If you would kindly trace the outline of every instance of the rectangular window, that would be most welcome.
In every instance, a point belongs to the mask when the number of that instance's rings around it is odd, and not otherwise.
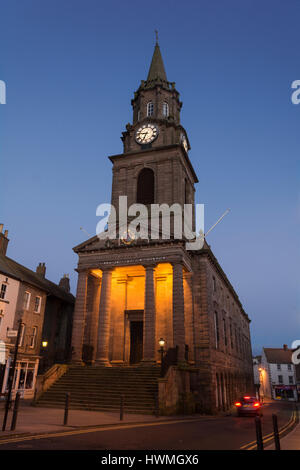
[[[293,376],[289,376],[289,384],[293,384],[294,383]]]
[[[5,299],[6,292],[7,286],[6,284],[2,283],[1,288],[0,295],[0,299]]]
[[[29,292],[25,291],[24,295],[23,304],[23,309],[27,310],[29,309],[30,299],[31,294]]]
[[[36,344],[37,331],[37,327],[35,326],[34,325],[33,330],[31,337],[30,348],[34,348]]]
[[[278,375],[278,382],[279,384],[283,384],[283,376],[282,375]]]
[[[218,315],[216,311],[214,316],[215,324],[215,334],[216,344],[216,348],[220,347],[219,346],[219,330]]]
[[[216,292],[217,288],[216,284],[216,280],[214,276],[213,279],[213,291]]]
[[[288,364],[288,370],[291,371],[292,369],[292,368],[291,364]]]
[[[40,312],[41,302],[41,297],[37,296],[36,298],[35,296],[35,300],[34,311],[35,313],[39,313]]]
[[[233,349],[233,335],[232,324],[230,320],[230,337],[231,349]]]
[[[19,347],[22,347],[24,343],[25,331],[25,324],[22,323],[21,325],[21,329],[19,343]]]
[[[224,337],[224,341],[226,347],[227,345],[227,331],[226,324],[226,320],[227,319],[223,318],[223,323]]]
[[[277,370],[281,370],[281,364],[277,364]]]

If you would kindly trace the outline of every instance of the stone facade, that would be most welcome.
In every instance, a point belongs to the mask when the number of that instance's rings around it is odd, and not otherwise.
[[[96,236],[74,248],[79,257],[78,266],[78,280],[73,329],[73,363],[88,362],[99,366],[128,365],[139,363],[159,363],[160,357],[158,340],[162,337],[166,343],[166,349],[177,347],[179,366],[192,368],[189,384],[191,393],[202,410],[213,411],[227,409],[240,394],[253,392],[253,375],[249,325],[250,321],[234,290],[206,242],[200,251],[187,251],[183,240],[176,239],[171,233],[170,239],[164,240],[162,230],[157,240],[133,240],[125,244],[120,237],[108,242]],[[112,203],[118,212],[119,197],[126,195],[128,199],[128,206],[137,202],[139,176],[146,167],[152,170],[154,178],[153,204],[194,204],[195,184],[198,180],[188,156],[189,142],[182,143],[188,135],[180,123],[181,103],[174,84],[167,81],[159,49],[156,45],[147,81],[143,82],[132,100],[133,110],[133,124],[128,124],[122,138],[125,153],[109,157],[113,165]],[[158,137],[148,145],[139,145],[135,139],[137,128],[150,122],[158,128]],[[169,115],[163,115],[162,108],[167,101]],[[153,103],[153,114],[147,115],[149,102]]]

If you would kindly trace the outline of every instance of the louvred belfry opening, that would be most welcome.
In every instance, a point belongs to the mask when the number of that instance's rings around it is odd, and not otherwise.
[[[154,203],[154,172],[149,168],[144,168],[139,174],[138,178],[137,187],[137,203],[141,203],[146,205]]]

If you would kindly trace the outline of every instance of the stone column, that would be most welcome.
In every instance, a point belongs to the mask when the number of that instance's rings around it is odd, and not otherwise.
[[[98,335],[97,348],[96,361],[96,365],[110,365],[109,360],[109,346],[110,324],[111,291],[111,287],[112,273],[111,269],[104,269],[102,276],[101,290],[99,310]]]
[[[97,350],[98,331],[99,311],[100,296],[101,284],[101,279],[93,277],[93,299],[92,308],[93,308],[91,316],[90,339],[91,345],[93,346],[93,350],[92,363],[94,363],[96,358]]]
[[[173,267],[173,345],[174,347],[178,346],[178,358],[179,362],[183,362],[185,359],[185,327],[184,304],[183,274],[183,268],[181,263],[172,263]]]
[[[146,265],[145,268],[145,295],[143,327],[143,362],[155,362],[155,355],[156,323],[155,300],[155,294],[154,277],[155,265]]]
[[[72,342],[72,363],[78,364],[82,364],[82,350],[84,333],[86,316],[86,304],[87,290],[88,270],[80,270],[78,273],[78,277],[76,297],[73,319]]]

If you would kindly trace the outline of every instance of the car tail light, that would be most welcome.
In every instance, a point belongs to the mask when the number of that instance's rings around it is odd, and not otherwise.
[[[259,401],[258,403],[257,401],[256,404],[255,402],[253,406],[255,407],[259,407],[260,405]]]
[[[240,407],[243,405],[239,402],[236,402],[235,405],[236,407]]]
[[[250,400],[250,396],[244,396],[243,398],[248,400],[249,398]]]

